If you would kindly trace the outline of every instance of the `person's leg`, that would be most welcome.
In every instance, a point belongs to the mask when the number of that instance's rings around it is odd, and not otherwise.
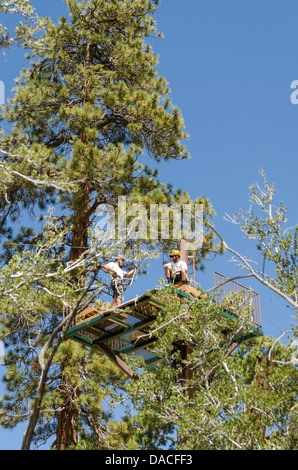
[[[113,306],[119,306],[121,304],[121,300],[122,300],[120,296],[116,295],[113,297]]]
[[[181,279],[183,284],[188,284],[188,282],[187,271],[185,269],[181,269]]]
[[[117,279],[114,286],[114,292],[113,303],[113,307],[115,308],[121,305],[122,301],[123,301],[124,297],[123,298],[124,290],[123,281],[119,279]],[[117,317],[121,318],[121,320],[126,320],[128,316],[126,313],[122,312],[117,314]]]
[[[181,282],[181,276],[180,271],[178,271],[174,273],[172,279],[173,284],[175,284],[179,282],[180,280]]]
[[[114,278],[116,279],[113,279],[111,285],[113,292],[113,306],[118,306],[121,304],[123,293],[123,286],[121,282],[120,283],[118,278]],[[122,286],[122,290],[121,288]]]
[[[170,268],[166,265],[164,267],[165,275],[168,281],[168,283],[171,283],[172,281],[171,276],[171,272]]]

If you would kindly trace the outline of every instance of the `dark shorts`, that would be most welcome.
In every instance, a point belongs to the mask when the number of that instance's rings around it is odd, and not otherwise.
[[[180,271],[178,272],[173,276],[175,277],[172,277],[172,281],[174,284],[180,281],[181,281],[181,273]]]
[[[113,291],[114,296],[120,297],[123,298],[124,289],[123,280],[119,277],[115,277],[117,278],[113,278],[111,282],[111,286]]]

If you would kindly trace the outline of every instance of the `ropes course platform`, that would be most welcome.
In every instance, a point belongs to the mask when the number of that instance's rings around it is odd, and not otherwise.
[[[98,349],[105,354],[115,363],[127,373],[130,372],[125,364],[121,364],[121,356],[125,354],[130,354],[134,352],[142,356],[147,364],[155,362],[159,359],[145,349],[155,342],[155,338],[150,337],[149,333],[149,329],[156,319],[156,312],[162,308],[162,304],[150,297],[158,289],[153,289],[149,295],[145,294],[132,300],[126,302],[118,306],[102,312],[93,307],[89,307],[76,317],[76,325],[70,328],[66,333],[66,338],[72,339],[81,343]]]
[[[132,353],[142,356],[146,364],[155,364],[160,358],[150,351],[150,346],[157,340],[150,333],[151,325],[155,322],[157,313],[163,308],[162,302],[157,299],[152,295],[162,291],[159,289],[153,289],[148,293],[124,303],[117,307],[107,309],[102,311],[93,307],[89,307],[79,314],[76,318],[76,324],[66,331],[66,339],[71,339],[98,350],[104,354],[113,362],[130,378],[136,378],[133,372],[124,361],[124,356]],[[178,299],[193,300],[197,297],[206,295],[188,285],[182,285],[176,284],[173,288],[173,293]],[[249,327],[249,331],[241,336],[234,339],[235,344],[248,340],[254,337],[263,335],[260,324],[253,322]],[[227,319],[237,321],[237,316],[232,312],[227,311],[223,308],[220,314]]]

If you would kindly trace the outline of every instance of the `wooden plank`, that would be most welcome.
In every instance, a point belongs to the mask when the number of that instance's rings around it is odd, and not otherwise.
[[[116,314],[117,316],[110,317],[106,320],[113,324],[117,324],[121,326],[127,326],[130,324],[125,321],[127,317],[127,315],[125,316],[122,314],[119,315],[120,318],[119,319],[117,314]]]
[[[79,321],[83,321],[88,318],[92,316],[99,315],[100,313],[98,310],[93,307],[89,307],[85,309],[81,312],[81,313],[76,316],[77,323],[79,319]]]
[[[156,311],[161,309],[159,303],[158,305],[150,301],[149,302],[145,302],[140,305],[138,305],[138,304],[133,307],[131,307],[130,315],[133,317],[139,319],[137,320],[142,320],[151,318],[156,315]]]
[[[125,313],[118,312],[114,311],[117,309],[112,309],[105,312],[101,312],[97,311],[98,313],[87,318],[72,327],[68,330],[67,335],[71,335],[74,332],[78,330],[87,329],[96,325],[100,325],[102,327],[106,327],[112,324],[112,323],[116,323],[122,325],[128,325],[128,323],[123,320]],[[96,309],[93,310],[96,311]]]
[[[151,325],[157,319],[153,318],[149,320],[147,320],[141,321],[124,328],[116,328],[111,331],[107,330],[106,331],[107,335],[99,337],[95,342],[96,343],[104,342],[110,340],[118,338],[124,335],[130,334],[129,342],[130,342],[134,341],[131,339],[132,334],[136,331],[140,331],[140,336],[142,335],[146,335],[149,333],[142,330],[144,328]]]
[[[174,285],[176,288],[182,291],[198,297],[201,297],[206,298],[207,296],[207,294],[205,294],[198,290],[186,284],[185,285],[178,283]]]
[[[179,283],[175,284],[175,287],[184,292],[185,292],[198,296],[202,295],[201,294],[201,292],[194,288],[186,284],[185,285],[181,284],[179,285],[177,284]]]
[[[136,374],[129,367],[125,362],[121,359],[109,348],[104,344],[95,344],[92,346],[98,349],[104,354],[121,370],[131,379],[136,379],[138,378]]]
[[[77,323],[77,325],[86,321],[89,321],[106,313],[106,311],[104,311],[100,311],[96,309],[93,307],[89,307],[84,310],[76,317]],[[113,313],[113,319],[115,322],[115,317],[120,319],[126,320],[126,319],[128,315],[124,312],[120,313],[116,313],[116,311],[114,315]],[[108,310],[107,312],[109,312],[112,310]]]

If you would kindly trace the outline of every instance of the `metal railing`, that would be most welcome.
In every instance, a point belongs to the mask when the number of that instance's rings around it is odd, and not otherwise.
[[[233,313],[237,311],[233,311],[232,298],[233,293],[239,294],[240,307],[244,309],[248,309],[251,317],[251,321],[257,326],[261,328],[261,314],[259,294],[247,287],[239,283],[229,279],[229,278],[214,271],[214,289],[215,299],[217,303],[225,303],[226,308]],[[228,303],[229,297],[231,300],[231,305],[229,309]],[[239,304],[238,307],[239,310]]]

